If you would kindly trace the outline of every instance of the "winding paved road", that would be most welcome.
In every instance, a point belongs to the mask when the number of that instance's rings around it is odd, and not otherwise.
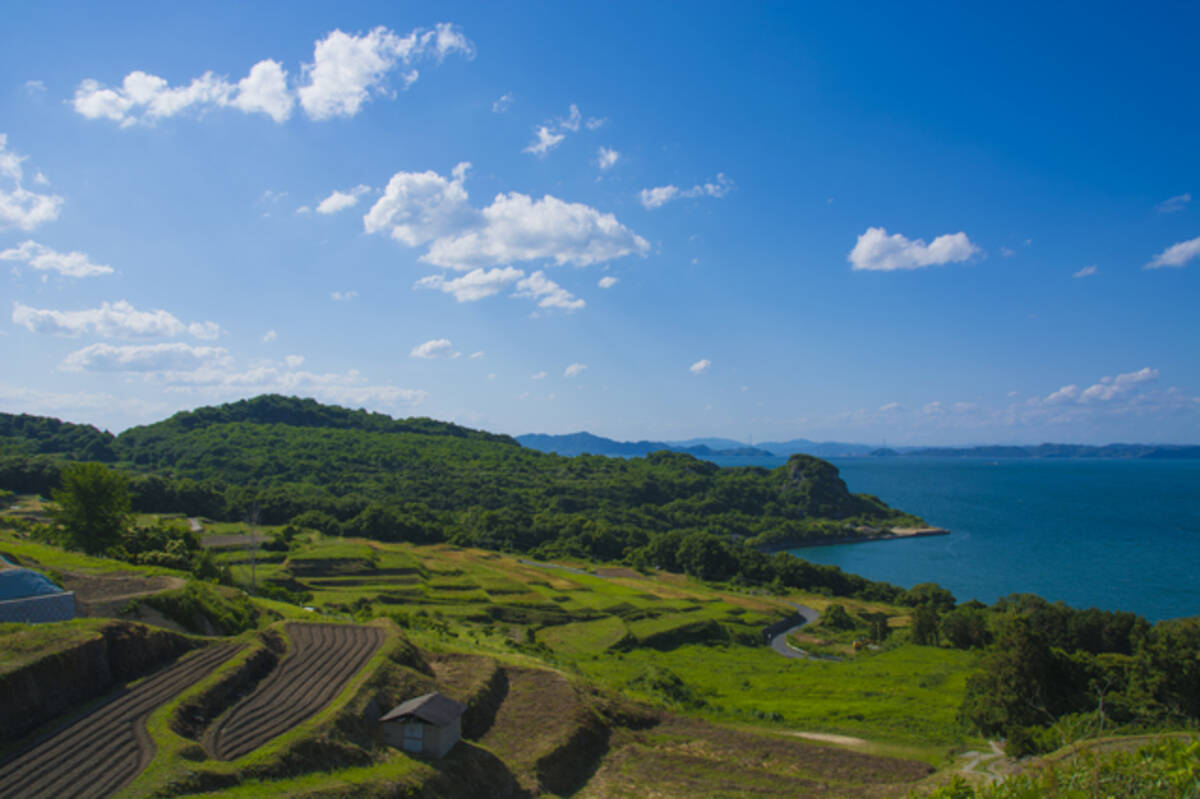
[[[803,621],[776,634],[770,639],[769,644],[776,652],[785,657],[800,659],[811,657],[809,653],[793,649],[787,643],[787,636],[818,620],[819,614],[815,609],[793,603],[798,615]]]

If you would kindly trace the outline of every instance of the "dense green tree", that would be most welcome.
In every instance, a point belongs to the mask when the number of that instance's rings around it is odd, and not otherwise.
[[[124,473],[112,470],[97,462],[71,463],[60,472],[61,486],[53,491],[52,497],[58,506],[53,515],[62,529],[68,546],[90,553],[101,553],[110,547],[118,545],[130,521],[131,501],[128,478]]]
[[[911,632],[911,640],[917,644],[935,646],[939,644],[939,629],[940,615],[936,606],[932,604],[924,604],[916,607],[912,615]]]
[[[992,636],[988,621],[988,613],[981,604],[972,605],[968,603],[944,614],[941,619],[940,630],[942,635],[950,645],[960,649],[984,648],[991,642]]]

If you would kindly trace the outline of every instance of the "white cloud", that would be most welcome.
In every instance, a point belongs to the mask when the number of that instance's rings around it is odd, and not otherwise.
[[[1191,201],[1192,197],[1189,192],[1172,197],[1164,201],[1156,206],[1156,210],[1162,213],[1172,213],[1184,210]]]
[[[474,46],[452,25],[441,23],[432,31],[416,29],[403,38],[381,25],[364,35],[352,35],[336,30],[315,44],[313,64],[305,64],[302,71],[308,83],[298,89],[299,102],[309,116],[318,120],[341,116],[354,116],[373,94],[387,94],[386,76],[400,65],[408,66],[425,57],[434,57],[439,63],[448,54],[458,52],[469,58],[474,57]],[[406,89],[416,78],[416,72],[411,70],[404,75]]]
[[[115,271],[109,266],[92,263],[85,253],[75,251],[67,253],[61,253],[28,239],[15,248],[0,251],[0,260],[21,261],[40,271],[56,272],[66,277],[88,277],[111,273]]]
[[[686,190],[674,185],[669,185],[640,190],[639,198],[643,206],[648,209],[656,209],[676,199],[706,197],[721,198],[727,195],[734,183],[723,173],[719,173],[713,181],[697,184]]]
[[[33,332],[74,337],[90,331],[107,338],[147,338],[176,336],[188,332],[200,339],[213,339],[219,336],[220,328],[213,322],[185,324],[172,314],[164,310],[139,311],[125,300],[110,304],[104,301],[100,308],[77,311],[60,311],[34,308],[15,302],[11,320]]]
[[[936,238],[928,246],[923,239],[911,240],[900,234],[888,235],[884,228],[871,227],[859,237],[848,258],[854,270],[888,271],[914,269],[966,260],[979,251],[978,247],[971,243],[965,233],[946,234]]]
[[[904,410],[903,406],[897,402],[890,402],[881,406],[878,410],[881,413],[890,413]]]
[[[582,125],[586,124],[588,130],[595,130],[604,125],[606,119],[591,117],[584,123],[582,115],[577,105],[570,104],[568,116],[544,123],[534,128],[534,138],[522,151],[541,157],[545,155],[564,141],[568,133],[574,133],[579,131]]]
[[[155,372],[192,370],[201,367],[219,368],[229,364],[228,350],[219,347],[197,346],[177,342],[146,345],[128,345],[116,346],[105,343],[97,343],[69,354],[60,367],[68,371],[119,372]]]
[[[188,394],[198,393],[214,397],[232,397],[271,393],[310,396],[322,401],[354,407],[380,406],[387,407],[415,407],[427,397],[426,391],[393,386],[368,384],[358,371],[352,369],[342,373],[317,373],[285,369],[278,364],[264,363],[240,372],[233,371],[225,364],[218,366],[205,365],[189,370],[169,370],[146,373],[147,378],[166,384],[170,392]]]
[[[464,270],[478,266],[536,260],[553,260],[557,265],[570,264],[582,266],[613,260],[631,254],[645,255],[650,249],[648,242],[618,222],[615,216],[579,203],[569,203],[547,194],[538,201],[522,194],[511,192],[496,196],[492,204],[482,210],[479,224],[472,229],[435,239],[421,260],[441,266]]]
[[[436,289],[453,295],[458,302],[467,302],[476,301],[495,294],[524,276],[524,271],[510,267],[487,269],[478,268],[459,277],[449,280],[439,275],[428,276],[417,280],[413,287]]]
[[[383,195],[364,217],[364,227],[367,233],[386,233],[408,246],[430,245],[420,261],[461,271],[522,261],[553,260],[556,265],[570,264],[584,266],[633,254],[646,255],[650,248],[648,242],[618,222],[615,217],[583,204],[566,202],[550,195],[537,200],[516,192],[498,194],[490,205],[478,211],[470,206],[463,184],[469,164],[458,164],[449,180],[431,171],[422,173],[398,172],[391,178]]]
[[[601,146],[598,148],[597,157],[597,164],[601,170],[607,170],[616,164],[620,157],[620,153],[614,149]]]
[[[29,231],[41,224],[57,219],[63,202],[59,196],[30,191],[23,186],[23,170],[21,164],[27,159],[7,149],[7,135],[0,132],[0,229],[13,228]],[[45,180],[39,171],[36,175]]]
[[[694,374],[700,374],[709,369],[711,365],[711,361],[707,359],[702,359],[690,365],[689,370]]]
[[[348,291],[333,291],[330,295],[331,299],[335,301],[349,301],[354,299],[358,296],[358,292],[353,290]]]
[[[564,377],[569,378],[575,377],[583,373],[588,368],[586,364],[580,363],[571,363],[564,371]]]
[[[1096,265],[1090,265],[1082,268],[1071,275],[1075,278],[1082,278],[1096,275],[1098,273],[1098,269]]]
[[[545,378],[549,375],[546,371],[540,371],[533,374],[530,379],[535,380],[540,380]]]
[[[23,87],[28,94],[32,96],[41,96],[46,90],[46,86],[42,80],[31,79],[26,81],[23,85]]]
[[[1000,246],[1000,254],[1004,257],[1011,257],[1015,255],[1016,251],[1012,249],[1005,246]]]
[[[576,297],[553,281],[546,278],[544,272],[539,270],[531,274],[517,283],[517,290],[513,296],[537,299],[539,308],[556,308],[568,311],[573,311],[585,307],[585,301]]]
[[[470,354],[469,357],[471,359],[477,359],[481,358],[485,356],[485,351],[477,351]]]
[[[137,124],[148,124],[192,110],[200,112],[218,108],[233,108],[248,113],[264,113],[279,124],[289,119],[297,100],[309,118],[321,120],[339,116],[354,116],[373,95],[390,94],[386,80],[391,72],[424,59],[440,62],[451,52],[473,57],[474,47],[453,25],[441,23],[432,30],[416,29],[403,37],[381,26],[364,35],[350,35],[336,29],[314,45],[313,63],[302,65],[302,84],[294,91],[288,87],[288,73],[279,62],[267,59],[253,65],[246,76],[235,83],[210,71],[186,84],[172,87],[164,78],[139,70],[127,74],[119,87],[108,87],[93,79],[83,80],[77,88],[72,102],[76,112],[90,119],[110,119],[125,127]],[[401,75],[405,88],[417,79],[418,71],[410,68]]]
[[[1062,387],[1045,398],[1044,403],[1049,405],[1060,404],[1073,401],[1079,397],[1079,387],[1073,383]]]
[[[370,191],[370,186],[361,184],[344,192],[336,190],[318,204],[315,209],[318,214],[333,214],[351,207],[357,204],[360,197]]]
[[[418,246],[440,237],[477,224],[479,212],[469,206],[467,193],[463,186],[470,164],[463,161],[452,170],[452,179],[448,180],[435,172],[397,172],[389,181],[382,195],[363,218],[366,233],[387,233],[397,240],[409,246]]]
[[[279,62],[271,60],[264,60],[254,65],[247,76],[238,82],[235,92],[229,102],[234,107],[247,113],[261,112],[266,114],[278,123],[285,121],[290,117],[295,100],[287,88],[287,73]]]
[[[444,339],[429,340],[421,344],[414,347],[410,352],[410,357],[424,359],[450,358],[457,357],[458,353],[454,353],[451,341],[443,338]]]
[[[277,331],[273,329],[270,329],[263,335],[262,340],[263,343],[270,343],[276,340],[278,336]]]
[[[567,137],[564,133],[558,133],[544,125],[535,128],[535,139],[522,151],[539,156],[543,156],[556,147]]]
[[[613,276],[604,276],[598,281],[597,285],[601,288],[606,289],[610,288],[618,283],[619,279]]]
[[[295,369],[301,366],[305,360],[304,356],[294,354],[285,356],[284,360],[286,365],[290,369]]]
[[[1109,402],[1129,393],[1139,384],[1156,380],[1159,376],[1159,370],[1146,367],[1135,372],[1120,374],[1113,377],[1104,377],[1097,383],[1080,393],[1079,398],[1080,402]]]
[[[492,109],[494,113],[505,113],[512,105],[514,98],[512,92],[507,92],[493,102]]]
[[[1193,239],[1177,243],[1173,245],[1154,257],[1155,258],[1143,268],[1150,269],[1165,267],[1181,267],[1200,254],[1200,236]]]
[[[662,206],[679,196],[679,187],[674,185],[664,186],[641,190],[639,197],[643,206],[648,209],[654,209]]]

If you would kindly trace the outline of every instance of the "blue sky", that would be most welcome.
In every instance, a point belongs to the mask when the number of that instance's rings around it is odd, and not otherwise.
[[[187,408],[275,391],[402,415],[426,415],[508,433],[589,431],[622,439],[717,435],[762,441],[798,437],[896,443],[1200,441],[1200,74],[1193,44],[1200,17],[1195,4],[1122,5],[800,6],[793,4],[291,4],[247,10],[242,4],[113,4],[101,18],[82,4],[44,3],[8,9],[0,44],[0,263],[8,319],[0,319],[0,410],[52,415],[118,430]]]

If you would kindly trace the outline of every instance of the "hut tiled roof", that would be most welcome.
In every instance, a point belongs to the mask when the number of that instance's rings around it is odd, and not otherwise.
[[[380,718],[384,722],[397,720],[407,717],[413,717],[434,725],[440,726],[450,723],[460,716],[466,710],[466,706],[439,693],[433,692],[407,701],[399,705]]]

